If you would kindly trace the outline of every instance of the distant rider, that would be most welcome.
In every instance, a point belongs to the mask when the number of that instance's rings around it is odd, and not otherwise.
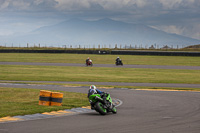
[[[117,57],[116,61],[118,64],[121,60],[119,57]]]
[[[86,60],[86,64],[90,59],[89,56]]]
[[[91,62],[93,61],[88,57],[86,60],[86,64],[90,65],[88,64]]]

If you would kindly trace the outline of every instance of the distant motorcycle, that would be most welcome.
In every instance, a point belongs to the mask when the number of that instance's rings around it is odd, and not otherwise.
[[[93,66],[92,60],[86,60],[86,66]]]
[[[122,60],[120,59],[118,60],[117,60],[115,64],[118,66],[118,65],[122,65],[123,66]]]
[[[113,105],[112,100],[110,94],[106,93],[105,93],[102,95],[98,94],[94,94],[89,96],[89,100],[93,103],[91,104],[94,104],[94,109],[102,115],[105,115],[109,112],[113,112],[111,113],[116,114],[117,112],[116,107]],[[106,97],[106,101],[103,100],[104,95],[105,97]]]

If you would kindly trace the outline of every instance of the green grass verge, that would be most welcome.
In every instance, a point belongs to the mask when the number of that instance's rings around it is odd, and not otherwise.
[[[38,105],[39,101],[39,94],[40,90],[34,89],[14,88],[12,88],[0,87],[0,118],[2,117],[11,116],[22,115],[39,113],[55,111],[61,110],[74,108],[84,106],[88,106],[89,104],[88,99],[86,94],[70,92],[66,92],[60,91],[58,92],[62,92],[64,94],[63,99],[63,105],[61,106],[44,106]]]
[[[20,65],[0,65],[0,80],[4,80],[33,81],[80,81],[101,82],[124,82],[147,83],[177,83],[196,84],[200,84],[200,71],[198,70],[186,70],[164,69],[151,69],[129,68],[107,68],[85,67],[76,67],[54,66],[34,66],[28,65],[30,66]]]
[[[85,63],[85,60],[88,56],[92,59],[94,64],[114,64],[115,62],[116,57],[118,56],[122,59],[124,64],[146,65],[171,65],[190,66],[200,66],[200,57],[172,56],[154,56],[126,55],[105,55],[85,54],[61,54],[33,53],[1,53],[0,56],[0,62],[37,62],[56,63]]]

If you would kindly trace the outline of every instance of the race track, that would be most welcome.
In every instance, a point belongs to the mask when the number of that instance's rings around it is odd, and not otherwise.
[[[0,124],[0,133],[80,133],[103,133],[107,132],[116,133],[171,133],[199,133],[200,129],[200,93],[198,92],[169,91],[147,91],[139,90],[119,89],[100,89],[110,93],[112,97],[117,98],[123,101],[123,104],[117,108],[118,112],[117,114],[111,114],[104,116],[102,116],[95,112],[91,113],[86,113],[75,115],[66,116],[44,119],[24,121],[17,122],[3,123]],[[49,89],[87,93],[87,87],[67,87],[48,85],[49,86],[41,85],[33,85],[13,84],[12,87],[25,88],[46,89],[51,90]]]
[[[118,67],[127,68],[144,68],[161,69],[183,69],[196,70],[200,70],[200,66],[170,66],[154,65],[129,65],[117,66],[113,64],[95,64],[91,67],[116,67],[120,68]],[[33,62],[35,63],[29,62],[0,62],[0,65],[32,65],[49,66],[72,66],[81,67],[85,67],[87,66],[83,63],[84,64],[66,63],[41,63]]]
[[[0,123],[0,133],[107,133],[105,132],[114,133],[200,133],[200,92],[172,91],[153,91],[137,90],[133,90],[122,88],[116,88],[114,89],[101,89],[102,91],[109,92],[113,98],[116,98],[122,100],[123,104],[117,108],[118,114],[113,114],[111,113],[105,116],[102,116],[95,112],[77,114],[75,115],[63,116],[50,118],[21,121],[10,122]],[[7,83],[0,83],[0,87],[28,88],[40,89],[57,90],[76,92],[87,93],[88,87],[66,87],[55,85],[39,85]],[[145,68],[168,69],[185,69],[200,70],[200,67],[180,66],[160,66],[138,65],[125,65],[122,67],[133,68]],[[45,65],[68,66],[84,66],[84,64],[51,63],[30,63],[8,62],[0,62],[0,65]],[[94,67],[116,67],[115,65],[103,64],[95,64]],[[156,84],[159,85],[165,86],[168,84]],[[184,86],[182,87],[187,86],[187,84],[180,84]],[[196,88],[199,88],[199,84],[197,84]],[[90,81],[86,84],[92,84]],[[110,83],[114,85],[118,83]]]

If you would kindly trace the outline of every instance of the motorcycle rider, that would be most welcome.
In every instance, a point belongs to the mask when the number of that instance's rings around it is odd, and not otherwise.
[[[117,56],[116,62],[117,64],[121,62],[121,59],[118,57]]]
[[[104,96],[105,92],[103,92],[98,89],[97,89],[95,85],[91,85],[89,90],[88,91],[88,99],[90,95],[96,94],[100,94],[103,98],[104,103],[106,103],[106,98],[105,94]],[[89,101],[91,105],[91,109],[94,109],[94,105],[89,99]]]
[[[105,92],[103,92],[98,89],[97,89],[95,85],[91,85],[89,90],[88,91],[88,99],[90,95],[95,94],[103,94]]]
[[[86,64],[88,64],[93,61],[88,57],[86,60]]]
[[[118,57],[117,56],[116,62],[119,62],[120,58]]]
[[[86,60],[86,64],[90,59],[89,56]]]
[[[117,56],[116,62],[118,62],[122,60],[118,57]]]

